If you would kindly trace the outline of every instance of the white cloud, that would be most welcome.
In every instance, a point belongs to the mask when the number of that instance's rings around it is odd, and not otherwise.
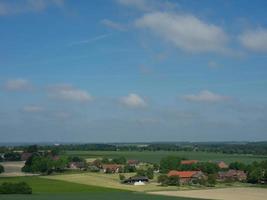
[[[25,13],[30,12],[40,12],[46,9],[50,6],[62,7],[64,4],[64,0],[24,0],[18,1],[4,1],[0,2],[0,16],[8,15],[12,15]]]
[[[267,50],[267,29],[258,29],[256,30],[249,30],[245,32],[239,36],[240,43],[246,48],[249,50],[259,52],[266,52]]]
[[[32,87],[29,81],[25,79],[11,79],[13,80],[9,80],[4,84],[4,88],[9,91],[19,91],[30,90]]]
[[[135,108],[140,107],[145,107],[147,105],[144,99],[137,94],[132,93],[127,96],[121,98],[121,103],[127,106]]]
[[[127,29],[124,25],[113,21],[108,19],[103,19],[102,21],[101,19],[101,24],[102,24],[109,28],[121,31],[126,31]]]
[[[221,27],[205,22],[191,15],[181,15],[164,12],[155,12],[153,13],[149,13],[138,19],[137,19],[135,23],[137,27],[147,29],[157,36],[179,48],[185,51],[190,52],[223,52],[226,50],[225,46],[228,40],[227,36]]]
[[[109,34],[105,34],[99,35],[95,37],[88,39],[74,42],[70,44],[69,45],[69,46],[82,45],[87,44],[101,40],[106,38],[112,35],[111,33],[107,33]]]
[[[93,97],[85,90],[74,88],[72,86],[66,85],[59,85],[61,86],[57,86],[51,87],[49,89],[49,96],[59,99],[68,101],[83,102],[87,102],[93,100]]]
[[[44,111],[44,108],[39,106],[30,105],[28,106],[23,107],[23,109],[21,109],[25,112],[30,113],[38,113]]]
[[[205,91],[201,91],[199,94],[195,94],[187,95],[183,96],[184,99],[188,101],[195,102],[203,102],[212,103],[225,101],[229,100],[229,97],[220,95],[209,91],[207,90],[203,90]]]

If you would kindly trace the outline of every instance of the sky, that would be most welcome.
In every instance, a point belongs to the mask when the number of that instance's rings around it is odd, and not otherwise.
[[[202,0],[97,0],[0,0],[0,142],[145,142],[168,141],[267,141],[267,0]]]

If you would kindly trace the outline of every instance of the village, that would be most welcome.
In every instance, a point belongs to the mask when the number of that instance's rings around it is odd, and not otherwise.
[[[1,155],[2,161],[7,160],[20,161],[24,163],[21,169],[23,173],[46,175],[73,173],[111,174],[118,174],[118,183],[126,185],[141,186],[157,182],[158,185],[163,186],[179,186],[183,185],[213,187],[219,183],[225,183],[238,182],[243,183],[250,182],[251,178],[248,177],[250,172],[245,168],[243,163],[235,162],[229,164],[223,161],[211,161],[205,162],[197,160],[188,160],[173,156],[169,156],[161,159],[160,163],[153,163],[130,159],[128,160],[123,156],[111,158],[104,157],[102,158],[91,158],[85,159],[78,156],[72,156],[60,155],[55,151],[41,151],[36,148],[38,147],[29,147],[27,150],[18,152],[11,152]],[[259,183],[265,183],[265,179],[253,180]],[[261,173],[265,173],[264,169]]]

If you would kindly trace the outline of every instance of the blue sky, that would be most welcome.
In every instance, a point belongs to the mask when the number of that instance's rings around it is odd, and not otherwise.
[[[0,0],[0,142],[41,142],[45,141],[80,142],[129,142],[152,141],[252,141],[267,140],[267,78],[267,26],[266,1],[222,0],[101,0],[89,1],[73,0]]]

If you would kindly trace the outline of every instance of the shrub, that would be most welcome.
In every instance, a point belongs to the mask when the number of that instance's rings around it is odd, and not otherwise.
[[[168,185],[173,186],[179,186],[180,184],[180,177],[178,176],[172,176],[168,177]]]
[[[154,177],[154,173],[153,168],[149,168],[146,170],[142,170],[144,169],[137,170],[136,176],[145,176],[150,179],[153,179]]]
[[[4,172],[4,168],[1,164],[0,167],[0,174]]]
[[[209,174],[208,177],[207,182],[209,186],[214,186],[216,183],[216,174]]]
[[[166,173],[170,171],[171,170],[177,170],[179,168],[181,160],[182,160],[182,158],[174,156],[169,156],[162,158],[160,162],[160,169],[161,173]]]
[[[153,168],[149,168],[146,172],[146,176],[150,179],[153,179],[154,177],[154,172]]]
[[[32,189],[27,183],[23,182],[15,183],[10,183],[6,182],[1,185],[0,186],[0,194],[32,194]]]
[[[120,174],[119,177],[120,181],[122,181],[126,179],[126,177],[122,174]]]
[[[124,173],[131,173],[136,172],[136,167],[135,166],[127,165],[124,167]]]
[[[157,179],[158,183],[159,183],[164,186],[167,186],[168,184],[169,177],[166,175],[161,175],[159,176],[158,177],[158,181]]]

